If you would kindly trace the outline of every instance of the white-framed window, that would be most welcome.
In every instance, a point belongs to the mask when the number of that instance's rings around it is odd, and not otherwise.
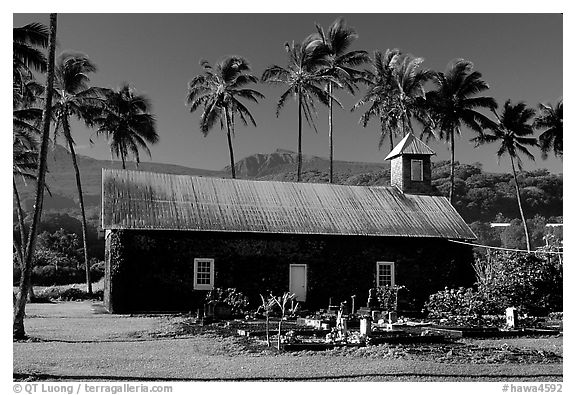
[[[414,181],[423,181],[423,160],[411,160],[411,180]]]
[[[388,262],[380,261],[376,263],[376,287],[395,286],[395,271],[394,262]]]
[[[194,258],[194,289],[199,290],[210,290],[214,288],[214,259],[204,258]]]

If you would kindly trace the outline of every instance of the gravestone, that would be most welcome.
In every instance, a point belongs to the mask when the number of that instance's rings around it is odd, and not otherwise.
[[[506,324],[509,329],[516,329],[518,322],[518,313],[516,308],[514,307],[510,307],[506,309]]]
[[[365,317],[360,320],[360,335],[368,337],[371,336],[371,318],[367,317]]]

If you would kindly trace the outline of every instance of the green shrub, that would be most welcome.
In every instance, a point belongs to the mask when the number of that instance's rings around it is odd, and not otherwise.
[[[42,301],[53,300],[69,301],[86,300],[103,300],[103,290],[99,290],[95,292],[90,296],[87,292],[79,288],[73,287],[49,287],[40,292],[35,295],[37,299]]]
[[[376,298],[378,302],[378,306],[381,310],[390,311],[397,311],[398,301],[398,292],[406,288],[403,286],[386,286],[382,287],[376,287]]]
[[[58,267],[51,265],[47,265],[45,266],[37,266],[33,268],[32,279],[33,284],[38,285],[62,285],[76,283],[82,283],[85,279],[85,273],[83,268],[67,267]]]
[[[516,306],[521,312],[533,315],[544,315],[556,311],[562,311],[563,272],[562,266],[556,257],[543,257],[532,254],[526,254],[505,252],[492,255],[493,277],[487,281],[485,286],[488,294],[501,299],[508,306]]]
[[[457,289],[448,289],[447,287],[443,290],[431,295],[425,304],[425,308],[428,310],[430,317],[436,318],[454,315],[468,316],[469,315],[479,315],[493,313],[498,309],[498,302],[486,298],[485,292],[480,292],[472,288],[467,288],[461,287]]]
[[[533,254],[527,254],[504,252],[492,252],[485,262],[476,263],[478,281],[474,288],[446,289],[431,295],[425,305],[431,317],[440,317],[450,315],[466,315],[503,314],[505,308],[512,306],[518,308],[519,312],[534,315],[543,315],[562,310],[562,283],[563,279],[562,266],[557,259],[543,257]]]
[[[238,291],[234,288],[229,288],[225,289],[219,288],[214,288],[207,293],[206,298],[206,302],[210,302],[221,303],[230,306],[233,315],[242,315],[246,314],[249,303],[248,299],[242,292]]]

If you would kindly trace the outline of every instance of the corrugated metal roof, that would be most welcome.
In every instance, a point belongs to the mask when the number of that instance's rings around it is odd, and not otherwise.
[[[414,154],[435,155],[434,151],[424,143],[413,135],[412,133],[408,133],[394,148],[387,156],[384,160],[392,159],[402,154]]]
[[[103,169],[103,192],[102,225],[104,229],[149,229],[304,234],[434,237],[460,239],[475,239],[473,233],[445,197],[404,194],[395,188],[285,182],[240,180],[174,175],[113,169]]]

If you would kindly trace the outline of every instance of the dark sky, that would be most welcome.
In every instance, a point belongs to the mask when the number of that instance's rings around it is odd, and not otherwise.
[[[86,53],[100,68],[91,80],[95,86],[114,87],[126,81],[151,99],[157,119],[160,142],[151,148],[153,161],[218,170],[229,163],[225,135],[218,127],[204,139],[198,128],[199,112],[190,114],[184,103],[188,81],[200,72],[199,61],[204,58],[213,63],[227,55],[241,55],[249,60],[256,76],[271,64],[285,65],[284,42],[293,40],[300,41],[313,31],[315,21],[326,27],[338,16],[344,16],[350,26],[355,27],[360,36],[352,48],[370,51],[397,48],[425,59],[424,66],[441,72],[454,57],[472,61],[492,88],[488,92],[502,105],[508,99],[525,102],[535,108],[539,102],[556,102],[562,95],[562,14],[101,14],[59,14],[58,27],[59,51],[70,50]],[[259,127],[246,128],[238,123],[234,142],[236,159],[259,152],[267,153],[279,148],[297,150],[297,108],[294,102],[288,104],[276,119],[274,106],[283,88],[258,84],[257,89],[267,96],[261,103],[249,105]],[[335,113],[335,158],[339,160],[381,162],[387,153],[386,146],[378,150],[378,126],[375,122],[365,129],[358,124],[359,114],[348,111],[355,101],[349,94],[340,93],[344,109]],[[464,163],[481,162],[486,171],[509,172],[510,168],[507,158],[497,164],[496,145],[475,149],[468,139],[473,136],[466,129],[456,144],[456,159]],[[327,114],[322,108],[317,119],[318,134],[306,127],[303,134],[303,153],[327,157]],[[102,159],[111,158],[105,141],[100,139],[91,147],[88,140],[92,132],[76,123],[74,131],[79,153]],[[536,163],[524,159],[525,169],[546,168],[553,172],[562,172],[562,162],[552,157],[543,162],[535,149]],[[14,27],[37,21],[48,24],[48,15],[14,14]],[[430,145],[438,153],[437,159],[449,159],[448,145],[432,141]]]

